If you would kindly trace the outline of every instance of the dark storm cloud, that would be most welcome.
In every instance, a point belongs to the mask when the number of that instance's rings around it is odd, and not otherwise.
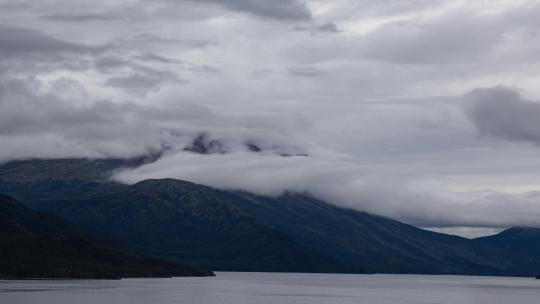
[[[258,16],[268,18],[281,20],[302,21],[311,19],[311,13],[305,3],[300,0],[274,0],[270,1],[248,0],[200,0],[196,2],[202,2],[213,3],[234,11],[244,12]]]
[[[469,116],[481,135],[512,141],[520,141],[529,142],[540,146],[540,103],[523,98],[518,91],[510,88],[500,87],[494,88],[475,90],[467,96],[468,103],[466,108]]]

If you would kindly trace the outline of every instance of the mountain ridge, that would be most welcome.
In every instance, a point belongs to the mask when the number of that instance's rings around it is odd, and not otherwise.
[[[421,229],[395,220],[333,205],[304,194],[286,193],[278,197],[268,197],[241,191],[220,190],[186,181],[171,179],[145,180],[132,185],[119,184],[104,180],[83,180],[55,179],[54,172],[49,172],[49,179],[34,181],[11,181],[0,165],[0,190],[26,198],[33,208],[55,213],[78,223],[90,231],[102,233],[121,240],[150,255],[203,265],[219,270],[265,271],[399,273],[496,275],[535,276],[540,270],[540,250],[527,243],[536,239],[537,229],[512,228],[494,236],[472,240]]]
[[[91,236],[82,232],[73,224],[55,215],[35,211],[9,196],[0,193],[0,279],[64,278],[93,279],[115,279],[125,277],[159,277],[182,276],[208,276],[213,274],[205,270],[147,257],[129,251],[119,246],[111,240],[99,237]]]

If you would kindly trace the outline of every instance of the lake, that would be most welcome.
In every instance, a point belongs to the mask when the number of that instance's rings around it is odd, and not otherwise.
[[[0,304],[7,304],[131,304],[166,304],[170,303],[209,304],[299,304],[392,303],[409,304],[446,303],[450,304],[467,303],[505,304],[540,303],[540,281],[533,278],[478,277],[456,276],[383,275],[299,274],[218,272],[217,277],[209,278],[139,279],[111,280],[76,280],[0,281]]]

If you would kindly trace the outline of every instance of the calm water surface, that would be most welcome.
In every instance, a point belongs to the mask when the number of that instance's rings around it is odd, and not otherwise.
[[[292,304],[397,303],[446,303],[450,304],[467,303],[505,304],[540,303],[540,281],[529,278],[509,278],[446,276],[378,275],[293,274],[259,273],[218,273],[216,278],[134,279],[114,281],[89,280],[73,281],[0,281],[0,304],[114,304],[167,304],[171,303],[208,304]]]

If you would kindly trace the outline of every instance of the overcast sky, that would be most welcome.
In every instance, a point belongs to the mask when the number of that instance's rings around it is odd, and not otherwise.
[[[340,205],[393,217],[408,223],[467,235],[486,233],[514,225],[540,225],[540,1],[496,0],[141,0],[0,0],[0,161],[38,157],[130,157],[163,151],[161,160],[132,171],[120,172],[115,178],[130,183],[147,178],[178,178],[223,188],[242,189],[275,196],[284,190],[306,191]],[[219,141],[227,153],[203,155],[183,151],[194,138],[205,132],[205,142]],[[262,152],[249,151],[247,143],[256,145]]]

